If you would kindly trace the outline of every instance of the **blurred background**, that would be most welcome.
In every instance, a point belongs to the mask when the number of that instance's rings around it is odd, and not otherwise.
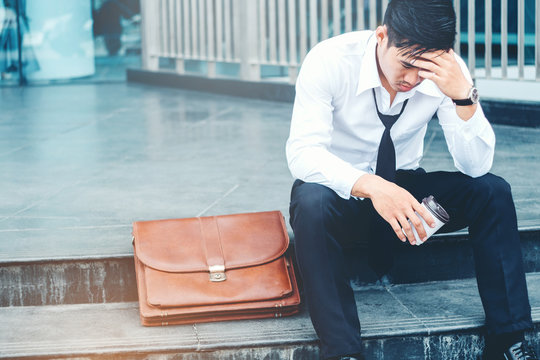
[[[344,32],[365,29],[373,29],[382,22],[382,16],[389,1],[360,0],[141,0],[96,0],[0,0],[0,86],[12,86],[66,82],[94,82],[125,81],[127,68],[197,74],[206,77],[230,77],[256,81],[267,80],[294,83],[298,69],[305,55],[317,42]],[[536,83],[540,77],[539,57],[538,0],[454,0],[458,18],[458,33],[456,37],[456,50],[467,62],[474,77],[492,79],[531,80]]]
[[[1,82],[2,86],[64,82],[125,81],[125,71],[127,67],[140,67],[141,42],[140,37],[140,25],[141,17],[139,0],[0,0],[0,60]]]

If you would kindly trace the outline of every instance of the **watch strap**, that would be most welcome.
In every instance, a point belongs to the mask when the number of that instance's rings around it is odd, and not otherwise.
[[[456,105],[461,106],[465,106],[472,105],[478,103],[479,96],[478,95],[478,91],[473,85],[469,91],[468,97],[464,99],[452,99],[452,100]]]
[[[459,106],[466,106],[474,104],[472,100],[469,98],[465,99],[457,99],[459,100],[453,99],[453,101],[454,103]]]

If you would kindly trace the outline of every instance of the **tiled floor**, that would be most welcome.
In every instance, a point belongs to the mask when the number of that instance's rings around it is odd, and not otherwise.
[[[131,221],[182,217],[278,209],[287,217],[289,191],[293,180],[287,168],[284,147],[288,134],[292,104],[252,100],[165,88],[120,83],[116,84],[72,85],[14,88],[0,88],[0,186],[3,192],[0,207],[0,260],[77,257],[131,254]],[[513,186],[520,227],[540,225],[540,129],[494,126],[497,136],[497,150],[493,172],[506,178]],[[432,121],[426,136],[424,168],[454,170],[442,133],[436,121]]]

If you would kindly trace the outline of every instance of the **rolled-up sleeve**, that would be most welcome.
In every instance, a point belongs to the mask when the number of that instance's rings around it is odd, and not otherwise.
[[[346,199],[350,198],[353,185],[364,172],[355,168],[349,163],[332,154],[329,150],[333,129],[333,105],[332,101],[337,79],[332,74],[331,56],[324,53],[324,48],[319,44],[307,55],[301,68],[296,84],[296,94],[292,116],[290,134],[286,147],[286,152],[289,169],[294,177],[307,182],[318,183],[332,189],[341,197]]]
[[[443,129],[447,144],[454,161],[456,168],[463,173],[473,177],[478,177],[487,173],[491,168],[493,161],[495,145],[495,134],[489,122],[483,112],[481,105],[479,103],[473,116],[467,121],[462,120],[457,114],[456,110],[456,106],[450,98],[445,97],[442,102],[437,112],[438,119]],[[465,75],[472,84],[470,75],[462,58],[457,58]]]

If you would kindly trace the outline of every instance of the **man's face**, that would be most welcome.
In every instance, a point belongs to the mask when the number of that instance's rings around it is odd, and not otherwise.
[[[403,49],[399,49],[394,46],[388,47],[388,39],[385,25],[378,28],[376,32],[377,40],[378,41],[376,54],[379,73],[383,86],[388,89],[388,87],[397,92],[405,92],[410,90],[421,83],[424,79],[418,75],[419,68],[413,65],[415,58],[403,54]]]

